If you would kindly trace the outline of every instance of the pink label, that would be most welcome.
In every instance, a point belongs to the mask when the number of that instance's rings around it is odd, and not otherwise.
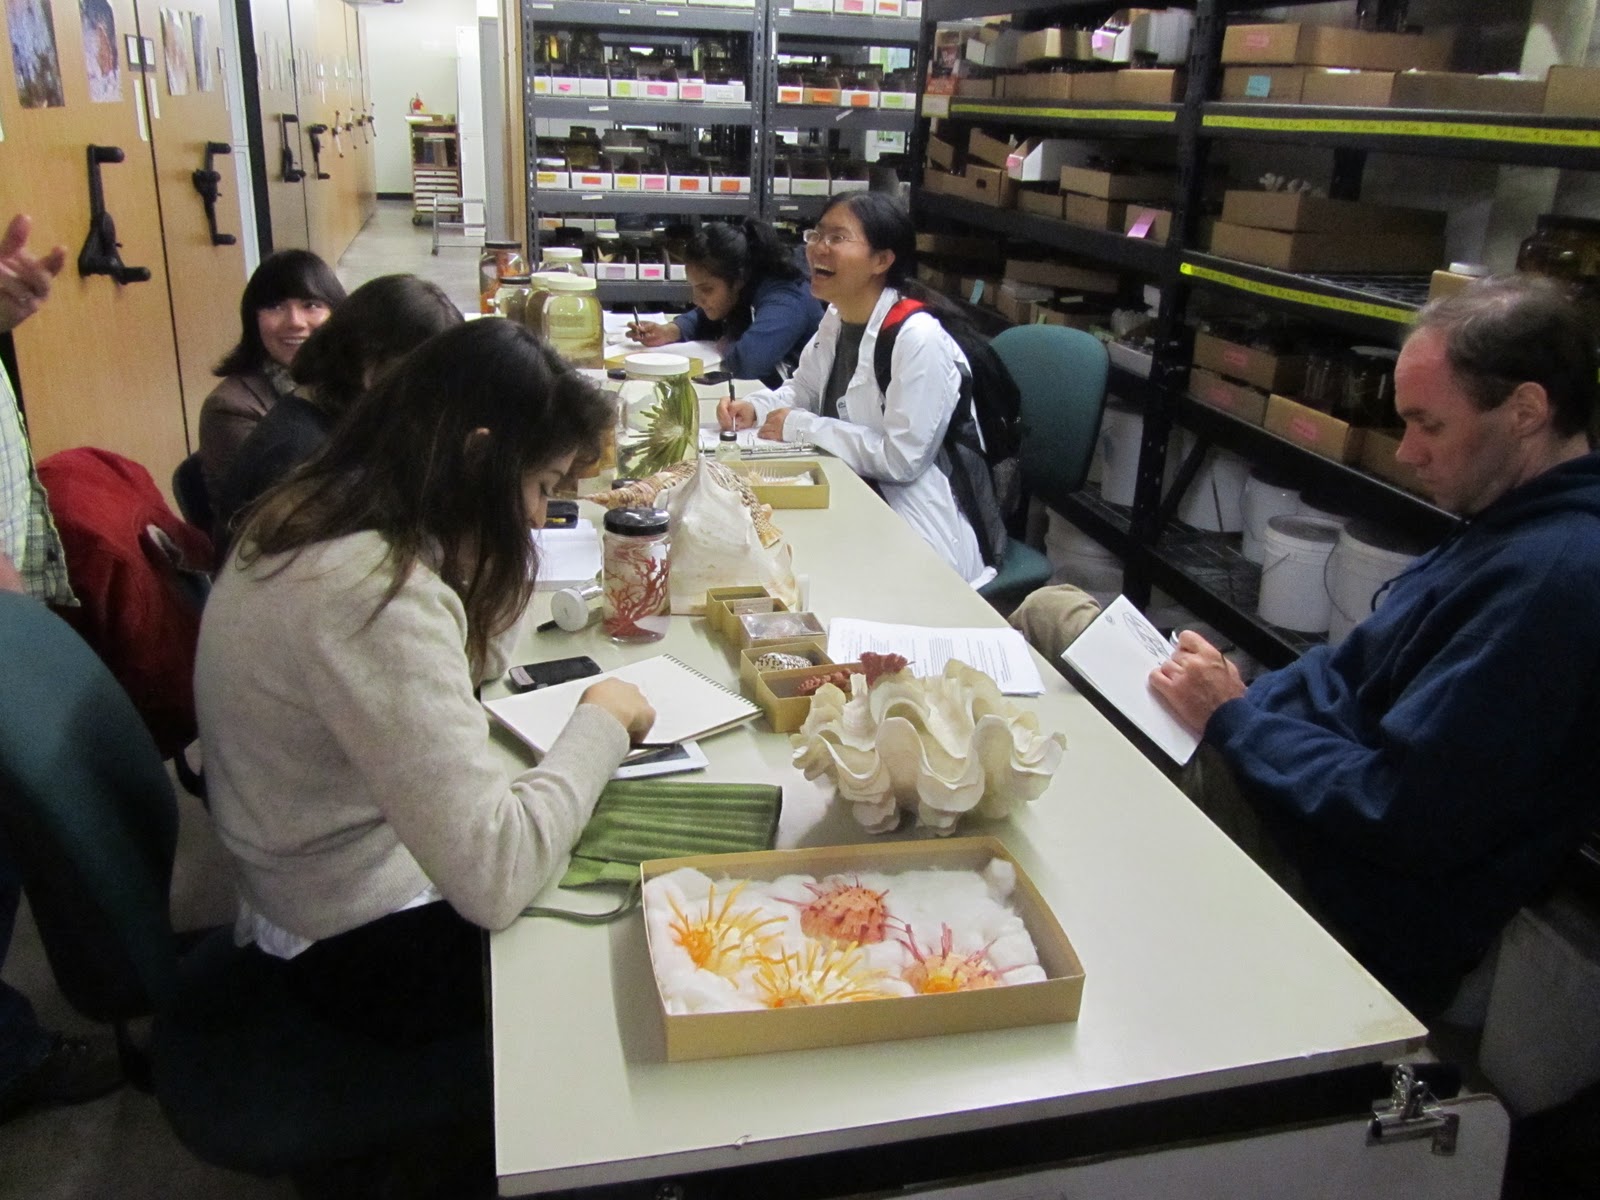
[[[1026,158],[1020,154],[1013,153],[1008,155],[1006,164],[1008,172],[1022,169]]]
[[[1265,30],[1255,30],[1244,35],[1243,41],[1246,49],[1253,50],[1263,50],[1270,44],[1270,32]]]
[[[1321,428],[1312,420],[1302,417],[1292,417],[1289,423],[1289,431],[1298,439],[1312,444],[1321,442]]]
[[[1148,233],[1157,219],[1158,213],[1151,209],[1142,209],[1134,224],[1127,230],[1127,236],[1131,238],[1142,238]]]
[[[669,96],[671,90],[667,85],[659,83],[647,83],[645,87],[645,94],[650,97],[665,97]]]
[[[1232,391],[1219,384],[1212,384],[1205,387],[1204,396],[1206,401],[1216,407],[1231,410],[1236,407],[1236,398]]]
[[[1231,366],[1238,367],[1243,367],[1247,364],[1249,357],[1248,353],[1244,348],[1229,346],[1222,351],[1222,359]]]
[[[561,81],[554,84],[554,91],[560,95],[575,94],[578,90],[578,85],[574,82]]]

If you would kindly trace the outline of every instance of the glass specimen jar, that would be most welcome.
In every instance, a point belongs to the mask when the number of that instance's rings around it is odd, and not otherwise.
[[[602,313],[594,279],[562,272],[541,272],[541,284],[546,293],[541,308],[541,332],[554,350],[575,367],[604,369]]]
[[[494,301],[501,282],[506,276],[528,274],[527,264],[522,256],[520,242],[504,240],[485,240],[479,260],[479,277],[480,313],[485,315],[497,312]]]
[[[622,508],[609,511],[604,518],[602,627],[607,636],[616,642],[654,642],[665,635],[669,618],[670,535],[668,514],[663,510],[651,508]]]
[[[617,434],[617,471],[624,476],[643,478],[677,462],[692,458],[697,454],[699,427],[699,398],[691,379],[691,361],[682,355],[658,352],[640,352],[624,357],[625,378],[620,389]]]

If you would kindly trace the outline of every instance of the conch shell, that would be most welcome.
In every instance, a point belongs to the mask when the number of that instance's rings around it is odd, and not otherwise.
[[[1036,715],[1010,704],[990,676],[952,659],[940,677],[917,678],[906,669],[868,685],[864,675],[852,675],[850,697],[833,683],[816,691],[807,721],[791,739],[794,763],[810,780],[827,775],[862,827],[873,833],[890,832],[900,823],[902,810],[915,813],[918,824],[948,835],[965,812],[989,819],[1002,819],[1043,791],[1059,765],[1066,743],[1062,733],[1041,733]]]

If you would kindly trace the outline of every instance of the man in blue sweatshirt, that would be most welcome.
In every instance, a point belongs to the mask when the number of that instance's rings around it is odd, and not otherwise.
[[[1597,395],[1594,335],[1564,291],[1546,279],[1511,277],[1490,280],[1424,308],[1396,363],[1396,407],[1406,430],[1396,459],[1412,465],[1437,504],[1465,518],[1460,530],[1391,583],[1379,607],[1337,649],[1318,648],[1247,686],[1214,646],[1189,630],[1150,681],[1155,692],[1205,739],[1185,790],[1418,1015],[1436,1016],[1512,915],[1551,885],[1600,811],[1600,454],[1591,453],[1587,431]]]

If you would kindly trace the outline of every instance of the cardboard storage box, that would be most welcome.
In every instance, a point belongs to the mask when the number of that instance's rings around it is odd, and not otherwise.
[[[773,596],[763,587],[756,585],[709,588],[705,595],[704,614],[712,632],[730,642],[736,641],[737,629],[728,606],[729,601],[753,599],[773,599],[775,611],[787,611],[783,601]]]
[[[995,138],[977,129],[973,129],[969,136],[967,147],[968,159],[1002,168],[1006,168],[1010,155],[1017,145],[1014,141]]]
[[[820,463],[814,460],[775,460],[757,463],[741,464],[737,469],[745,476],[758,500],[777,509],[826,509],[830,502],[829,484]],[[775,482],[785,479],[810,478],[810,484]]]
[[[997,261],[1001,258],[1000,247],[994,239],[971,236],[936,233],[917,233],[915,247],[919,255]]]
[[[1172,214],[1170,210],[1131,203],[1125,206],[1122,228],[1123,232],[1131,237],[1138,237],[1160,244],[1165,244],[1170,238]]]
[[[767,653],[782,653],[803,656],[813,665],[834,665],[827,651],[825,638],[808,638],[740,651],[739,679],[741,688],[748,698],[754,699],[755,680],[760,672],[754,661]]]
[[[1224,68],[1220,99],[1225,101],[1242,102],[1254,101],[1291,104],[1302,102],[1302,96],[1309,69],[1301,66],[1249,66]]]
[[[1072,224],[1103,230],[1114,230],[1121,231],[1127,205],[1125,201],[1114,201],[1070,192],[1064,194],[1063,219]]]
[[[1435,300],[1456,294],[1480,280],[1484,276],[1462,274],[1447,270],[1436,270],[1431,273],[1428,300]]]
[[[1017,206],[1019,210],[1058,220],[1063,219],[1065,195],[1057,191],[1022,188],[1017,192]]]
[[[810,667],[759,671],[754,668],[754,660],[767,653],[797,653],[807,642],[786,642],[761,646],[741,651],[741,681],[745,663],[750,663],[752,674],[750,683],[741,687],[746,696],[761,707],[773,731],[777,733],[791,733],[801,728],[810,713],[812,694],[800,692],[800,686],[810,679],[830,676],[840,670],[860,670],[860,663],[835,664],[824,655],[821,661]]]
[[[1548,71],[1543,111],[1546,115],[1594,118],[1600,118],[1600,67],[1587,67],[1554,65]]]
[[[1539,113],[1544,107],[1546,86],[1542,82],[1524,79],[1440,72],[1391,72],[1316,67],[1307,73],[1301,101],[1309,105],[1355,106],[1514,113]]]
[[[1253,388],[1225,380],[1211,371],[1197,366],[1190,370],[1187,395],[1202,403],[1228,413],[1240,420],[1255,425],[1262,425],[1268,401],[1267,393]]]
[[[1324,457],[1347,463],[1357,462],[1360,453],[1363,431],[1344,421],[1280,395],[1272,394],[1268,399],[1263,425],[1269,431]]]
[[[1254,228],[1218,221],[1213,228],[1209,251],[1218,256],[1286,271],[1369,272],[1428,273],[1444,258],[1444,241],[1441,233],[1386,233],[1376,237],[1371,230],[1340,233],[1292,232]]]
[[[1284,393],[1298,393],[1304,378],[1306,359],[1301,355],[1281,355],[1226,340],[1204,332],[1196,332],[1192,362],[1218,374],[1249,383],[1266,390]]]
[[[990,78],[976,78],[968,77],[957,80],[954,94],[961,97],[972,98],[992,98],[997,94],[996,81]]]
[[[1080,76],[1064,72],[1049,72],[1002,76],[1001,81],[1003,98],[1022,100],[1065,100],[1074,98],[1074,83]]]
[[[778,642],[809,638],[825,638],[826,631],[820,620],[814,613],[785,611],[781,605],[775,611],[741,613],[731,609],[726,624],[734,631],[733,643],[740,648],[771,645]]]
[[[993,304],[997,312],[1015,324],[1026,324],[1034,320],[1033,305],[1051,300],[1054,294],[1052,289],[1043,286],[1023,283],[1013,280],[1004,280],[995,291]]]
[[[1367,235],[1398,233],[1442,233],[1447,215],[1439,211],[1373,204],[1359,201],[1336,200],[1304,193],[1278,192],[1244,189],[1225,192],[1221,219],[1232,224],[1264,229],[1334,233],[1361,233]]]
[[[1061,167],[1081,143],[1070,139],[1044,138],[1030,138],[1013,148],[1004,165],[1010,178],[1022,182],[1057,182]]]
[[[1114,79],[1114,100],[1139,103],[1172,103],[1181,99],[1184,85],[1184,75],[1181,70],[1169,68],[1129,68],[1116,72]]]
[[[982,276],[962,276],[959,280],[957,295],[968,303],[993,308],[994,297],[999,288],[1001,280],[995,276],[986,275]]]
[[[954,170],[958,151],[956,145],[936,135],[929,135],[927,147],[927,158],[929,162],[938,167],[947,171]]]
[[[1017,62],[1024,63],[1049,59],[1088,60],[1093,57],[1091,31],[1065,28],[1049,28],[1022,35],[1017,46]]]
[[[1176,179],[1171,173],[1148,171],[1114,172],[1086,167],[1062,166],[1059,175],[1059,184],[1063,192],[1073,192],[1109,200],[1167,200],[1174,194]]]
[[[936,170],[926,172],[923,183],[926,190],[952,195],[1001,208],[1014,208],[1017,184],[998,168],[969,167],[964,176]]]
[[[1112,102],[1117,99],[1118,79],[1122,72],[1118,70],[1083,71],[1072,76],[1072,99],[1087,102]]]
[[[1395,455],[1401,443],[1401,436],[1389,430],[1369,429],[1362,430],[1362,441],[1357,463],[1365,471],[1418,494],[1426,494],[1415,468],[1397,461]]]
[[[1102,293],[1114,293],[1118,290],[1119,278],[1116,274],[1059,261],[1010,259],[1005,263],[1005,278],[1015,282],[1069,290]]]
[[[1225,33],[1221,59],[1222,64],[1297,64],[1391,70],[1444,70],[1447,66],[1452,42],[1448,36],[1375,32],[1294,22],[1278,24],[1247,24],[1230,26]]]
[[[1013,864],[1017,880],[1011,901],[1034,943],[1047,978],[1041,982],[952,993],[730,1013],[667,1014],[662,1007],[667,1060],[677,1061],[852,1044],[1077,1020],[1086,974],[1067,936],[1041,894],[999,840],[991,838],[952,838],[909,842],[873,842],[854,845],[654,860],[640,864],[643,882],[683,867],[694,867],[714,877],[771,880],[785,874],[850,875],[870,871],[894,873],[929,868],[980,870],[997,857]]]

